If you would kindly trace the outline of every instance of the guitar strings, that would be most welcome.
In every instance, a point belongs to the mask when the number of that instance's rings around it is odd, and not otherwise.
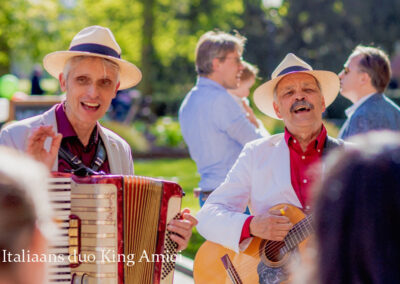
[[[296,242],[302,241],[305,238],[312,233],[312,228],[310,220],[311,220],[311,215],[307,217],[298,222],[289,232],[285,239],[287,238],[287,240],[293,242],[289,245],[296,245]]]
[[[308,234],[308,227],[312,226],[308,223],[309,219],[311,219],[311,214],[294,225],[292,229],[288,232],[288,234],[284,239],[284,241],[278,242],[280,241],[271,241],[274,245],[269,247],[270,249],[277,250],[278,247],[282,245],[282,242],[286,245],[288,242],[290,246],[295,246],[297,241],[297,243],[302,241],[306,236],[305,233],[303,238],[303,233],[306,229]],[[301,237],[298,240],[297,236]]]
[[[259,255],[264,253],[264,251],[268,245],[270,250],[272,249],[277,250],[278,247],[284,243],[283,247],[280,248],[280,249],[289,247],[287,245],[285,241],[291,242],[292,247],[297,245],[292,241],[297,241],[297,244],[304,240],[305,238],[300,237],[299,241],[294,235],[298,236],[300,231],[301,232],[307,229],[307,233],[312,232],[313,230],[311,223],[312,219],[312,214],[311,214],[309,215],[298,222],[297,222],[289,232],[282,242],[276,241],[269,241],[266,245],[261,248],[260,248],[253,254],[247,254],[251,257],[258,257]],[[251,274],[250,270],[249,270],[245,268],[250,268],[253,264],[250,262],[246,263],[248,264],[243,263],[242,267],[244,271],[250,271],[247,273],[243,272],[244,275]],[[291,250],[290,248],[286,253]]]
[[[284,239],[284,241],[280,242],[276,241],[276,246],[270,247],[276,250],[278,246],[280,246],[282,242],[284,242],[286,246],[286,240],[289,244],[289,245],[293,247],[297,245],[296,243],[298,243],[302,241],[307,235],[304,235],[304,238],[302,233],[306,230],[307,230],[308,235],[310,234],[308,229],[309,227],[311,232],[312,231],[312,227],[310,221],[312,217],[312,213],[305,218],[300,221],[294,225],[292,229],[288,232],[288,234]],[[296,238],[301,234],[300,239]]]
[[[253,254],[249,254],[249,256],[254,257],[256,257],[261,254],[266,250],[268,245],[269,252],[271,252],[271,250],[276,250],[284,248],[288,248],[288,251],[284,253],[286,253],[292,249],[289,249],[285,241],[291,242],[290,245],[294,247],[295,246],[306,238],[308,236],[303,236],[303,234],[299,235],[306,230],[307,230],[306,234],[310,234],[309,230],[310,231],[312,232],[312,228],[311,224],[312,214],[311,214],[304,218],[293,226],[293,227],[289,232],[282,242],[276,241],[269,241],[266,245],[261,248],[259,248],[257,252]],[[241,267],[246,268],[245,264]],[[283,247],[279,248],[282,244],[283,243]],[[296,236],[300,236],[299,240]],[[297,244],[293,243],[293,241],[298,243]],[[251,263],[249,263],[250,267]]]

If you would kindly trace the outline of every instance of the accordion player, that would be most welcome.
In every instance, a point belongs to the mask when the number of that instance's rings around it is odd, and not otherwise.
[[[50,254],[56,256],[56,261],[49,264],[49,283],[113,283],[117,284],[140,283],[172,283],[175,264],[177,244],[170,239],[170,233],[166,228],[169,221],[175,218],[180,218],[181,199],[183,195],[181,187],[176,183],[145,177],[131,176],[104,175],[80,177],[74,175],[57,173],[52,176],[49,189],[51,201],[60,230],[50,246]]]

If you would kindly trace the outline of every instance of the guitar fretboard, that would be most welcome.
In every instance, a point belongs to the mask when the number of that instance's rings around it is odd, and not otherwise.
[[[289,231],[287,235],[284,239],[285,247],[282,248],[283,252],[285,253],[293,249],[310,235],[313,233],[312,220],[312,214],[311,214],[293,226],[293,228]]]

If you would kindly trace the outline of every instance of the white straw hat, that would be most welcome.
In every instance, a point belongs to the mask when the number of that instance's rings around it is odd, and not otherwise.
[[[108,59],[119,65],[120,71],[120,84],[119,89],[125,89],[137,85],[140,81],[142,77],[141,71],[133,64],[120,58],[121,56],[121,50],[110,29],[99,26],[92,26],[82,29],[72,40],[68,51],[57,51],[46,55],[43,61],[44,67],[48,73],[58,79],[60,73],[62,73],[67,60],[73,57],[82,55],[99,57]]]
[[[340,87],[340,81],[338,76],[334,72],[321,70],[313,70],[311,66],[296,56],[292,53],[289,53],[272,73],[271,79],[258,87],[254,93],[254,102],[261,111],[267,115],[274,118],[279,119],[277,116],[273,107],[273,94],[276,86],[283,77],[287,75],[300,72],[312,75],[319,83],[321,88],[321,92],[324,97],[326,107],[328,107],[335,99],[338,94]]]

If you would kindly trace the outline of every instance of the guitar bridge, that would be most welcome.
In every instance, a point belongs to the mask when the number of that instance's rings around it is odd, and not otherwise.
[[[231,280],[233,284],[243,284],[243,283],[238,274],[233,264],[228,255],[229,254],[225,254],[222,258],[221,256],[221,260],[227,272],[227,273]]]

